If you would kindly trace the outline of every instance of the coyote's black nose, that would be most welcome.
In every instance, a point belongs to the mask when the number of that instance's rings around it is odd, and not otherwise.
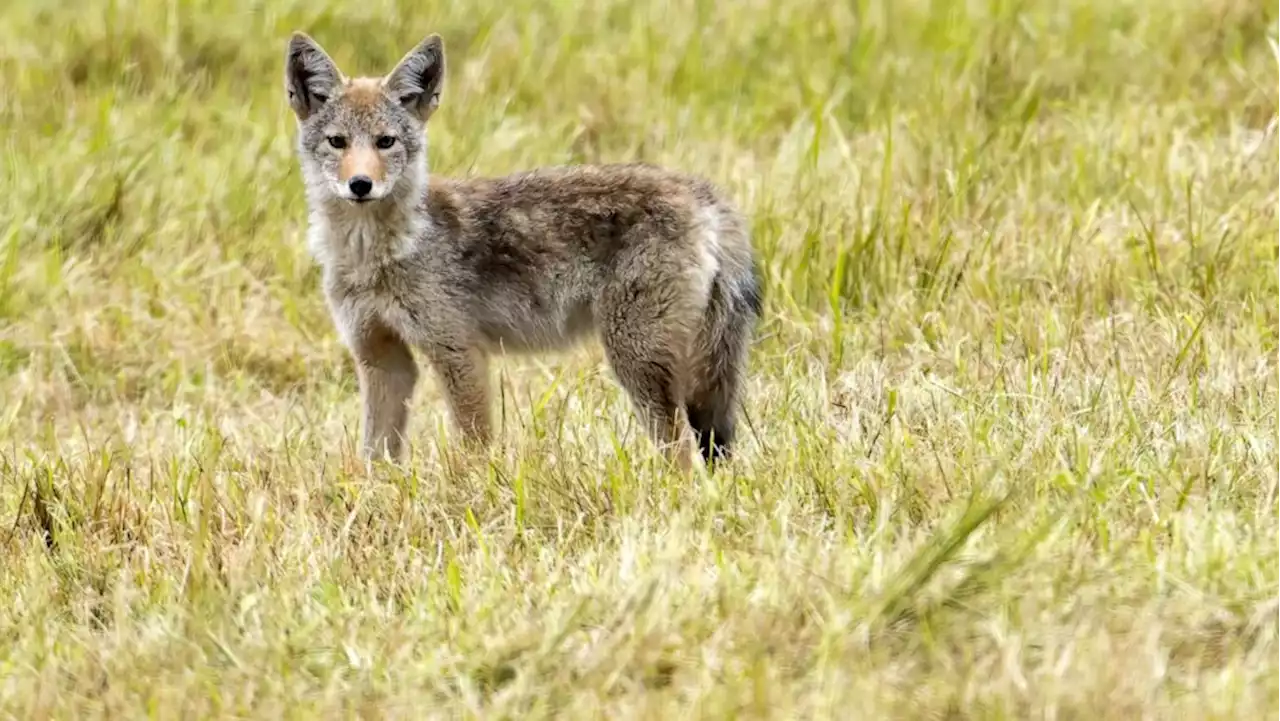
[[[369,177],[362,175],[358,175],[351,178],[348,183],[350,191],[358,198],[362,198],[368,195],[372,189],[373,183]]]

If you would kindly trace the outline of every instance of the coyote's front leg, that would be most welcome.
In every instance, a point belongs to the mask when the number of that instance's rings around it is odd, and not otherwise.
[[[438,377],[456,428],[462,433],[465,442],[475,450],[488,444],[491,438],[489,399],[488,363],[485,354],[478,349],[433,345],[423,349]]]
[[[373,459],[380,458],[399,459],[404,447],[408,408],[418,375],[418,370],[408,346],[390,330],[383,327],[366,328],[354,341],[352,350],[356,363],[363,408],[363,435],[362,450],[366,458]]]

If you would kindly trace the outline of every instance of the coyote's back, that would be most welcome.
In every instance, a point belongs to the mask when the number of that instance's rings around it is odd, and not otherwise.
[[[499,178],[427,179],[425,122],[438,105],[445,63],[440,38],[428,37],[385,79],[346,79],[311,39],[298,35],[290,43],[287,80],[300,127],[299,148],[311,211],[311,243],[325,268],[325,290],[338,328],[357,361],[365,405],[365,449],[399,454],[407,403],[418,374],[410,350],[416,348],[437,372],[457,424],[474,441],[490,435],[486,357],[496,350],[533,351],[562,347],[594,331],[620,384],[625,388],[656,441],[684,453],[694,439],[707,461],[726,455],[735,431],[734,419],[749,336],[761,311],[761,290],[745,220],[706,180],[645,164],[551,167]]]

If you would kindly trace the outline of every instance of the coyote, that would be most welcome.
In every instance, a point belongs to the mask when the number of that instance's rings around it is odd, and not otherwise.
[[[645,164],[549,167],[498,178],[450,179],[428,176],[426,123],[439,106],[445,70],[443,41],[430,34],[384,78],[346,77],[322,48],[306,34],[293,33],[288,45],[285,76],[289,103],[298,120],[297,146],[309,210],[308,246],[323,269],[323,290],[339,335],[355,360],[363,408],[363,452],[367,458],[399,458],[404,446],[408,404],[419,374],[410,348],[416,349],[437,374],[455,426],[470,445],[486,443],[491,435],[486,357],[496,351],[541,351],[562,348],[594,332],[610,365],[654,441],[685,469],[693,462],[695,445],[707,463],[728,456],[749,337],[761,313],[762,295],[745,219],[707,181]]]

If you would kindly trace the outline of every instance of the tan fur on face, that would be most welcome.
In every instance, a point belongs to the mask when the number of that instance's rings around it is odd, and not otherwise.
[[[382,80],[377,78],[357,78],[347,81],[343,97],[348,100],[352,105],[367,109],[375,108],[382,98]]]
[[[354,176],[363,175],[377,182],[383,182],[386,177],[385,166],[382,158],[375,148],[364,146],[358,143],[354,143],[344,151],[339,174],[340,181],[344,183]],[[368,110],[374,110],[383,99],[381,80],[376,78],[355,78],[346,81],[342,99],[353,106]]]
[[[376,182],[383,182],[385,178],[385,166],[382,158],[375,148],[354,146],[346,149],[343,154],[339,175],[341,182],[346,183],[350,178],[361,175],[366,176]]]

